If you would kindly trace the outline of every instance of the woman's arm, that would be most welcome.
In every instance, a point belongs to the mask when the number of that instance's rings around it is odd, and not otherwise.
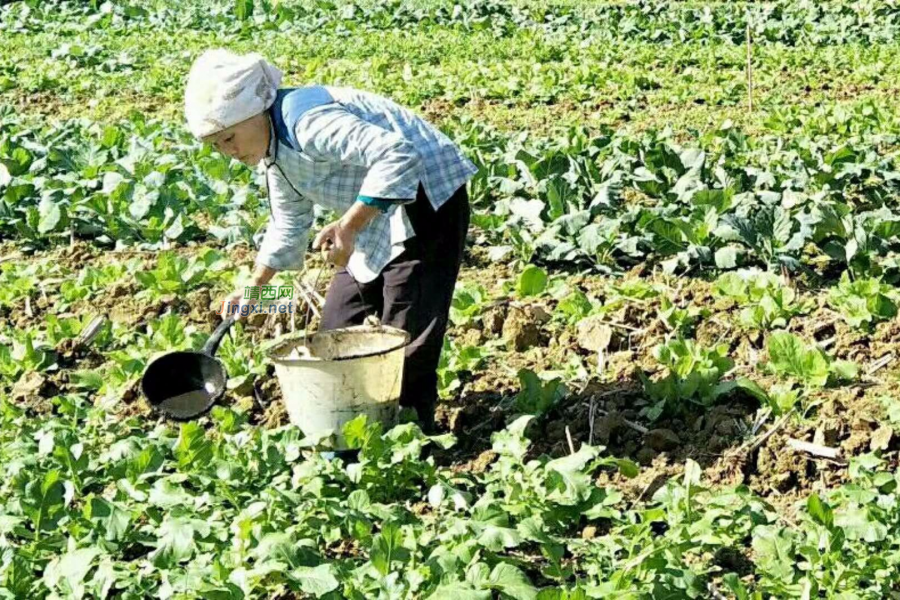
[[[339,104],[334,103],[311,110],[300,118],[295,127],[296,138],[306,154],[314,160],[327,161],[366,167],[367,172],[359,191],[357,200],[339,220],[326,226],[316,237],[313,244],[314,249],[325,249],[329,263],[346,266],[354,250],[356,235],[372,221],[379,212],[387,212],[393,205],[414,202],[421,178],[421,158],[413,145],[401,135],[363,120]]]
[[[280,270],[298,270],[302,268],[308,241],[308,236],[313,220],[312,203],[295,192],[277,169],[271,167],[266,173],[271,214],[250,280],[245,282],[226,299],[227,311],[237,317],[244,316],[247,310],[247,306],[253,304],[254,299],[245,297],[245,288],[266,285]]]
[[[249,285],[254,286],[259,286],[267,284],[274,276],[278,271],[263,264],[257,263],[251,276]]]
[[[310,110],[299,119],[295,127],[296,138],[306,154],[315,160],[338,162],[366,167],[367,173],[358,192],[361,202],[377,206],[386,203],[407,203],[415,200],[421,178],[421,157],[413,144],[398,133],[368,122],[358,117],[342,105],[333,103]]]
[[[313,245],[314,250],[323,249],[327,254],[326,259],[331,263],[342,267],[346,266],[354,250],[356,235],[381,211],[377,208],[366,204],[358,200],[344,214],[340,219],[328,225],[321,230],[314,240]]]
[[[300,270],[303,266],[309,233],[313,222],[312,202],[296,192],[277,167],[270,167],[266,173],[271,211],[271,215],[257,257],[255,275],[272,277],[272,272],[284,270]]]

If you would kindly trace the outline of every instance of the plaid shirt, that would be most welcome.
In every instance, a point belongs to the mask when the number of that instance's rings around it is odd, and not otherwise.
[[[478,170],[446,136],[412,112],[381,96],[348,88],[325,87],[335,102],[313,108],[302,115],[296,123],[295,132],[301,151],[296,151],[276,138],[273,131],[268,155],[264,160],[272,215],[257,257],[257,262],[277,270],[298,270],[302,267],[313,218],[313,203],[343,214],[355,203],[359,195],[398,201],[385,212],[380,212],[357,236],[355,249],[347,268],[360,283],[375,280],[386,265],[404,250],[403,242],[415,235],[402,203],[414,201],[420,182],[436,210]]]

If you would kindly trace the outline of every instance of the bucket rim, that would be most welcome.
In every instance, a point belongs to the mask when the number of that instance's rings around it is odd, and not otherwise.
[[[313,337],[321,333],[325,334],[336,331],[349,331],[363,333],[386,333],[398,337],[398,342],[385,349],[329,359],[327,362],[342,362],[366,358],[390,353],[408,346],[411,341],[411,334],[401,329],[384,325],[377,326],[359,325],[324,331],[317,331],[311,334],[305,331],[301,331],[285,334],[267,343],[263,348],[264,355],[276,363],[285,364],[308,363],[322,363],[323,359],[297,357],[287,358],[275,355],[286,345]]]

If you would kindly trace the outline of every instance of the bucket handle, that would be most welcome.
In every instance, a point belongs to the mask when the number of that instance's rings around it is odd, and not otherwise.
[[[222,339],[226,333],[235,322],[235,314],[229,314],[217,327],[206,342],[202,349],[202,353],[210,356],[214,356]]]
[[[350,269],[349,264],[343,267],[354,282],[356,286],[360,301],[363,307],[367,307],[362,288],[359,282],[355,277]],[[365,322],[374,324],[374,326],[380,326],[381,322],[380,317],[376,314],[367,310],[366,313]],[[324,240],[321,251],[322,258],[326,266],[329,264],[327,259],[328,251],[332,244],[330,240]],[[317,291],[319,281],[325,268],[319,270],[312,288]],[[309,327],[312,305],[308,303],[306,318],[307,332]]]

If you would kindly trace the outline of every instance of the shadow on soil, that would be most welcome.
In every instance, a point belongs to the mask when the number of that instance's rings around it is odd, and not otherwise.
[[[712,408],[689,406],[678,416],[661,418],[653,424],[639,414],[647,403],[640,380],[635,377],[630,380],[611,383],[589,383],[583,390],[571,392],[561,403],[531,425],[529,436],[532,441],[532,455],[562,456],[586,443],[605,447],[605,453],[618,458],[627,458],[642,466],[643,496],[649,496],[689,459],[696,461],[705,471],[724,472],[722,461],[750,435],[749,427],[759,407],[756,399],[736,393]],[[502,429],[515,417],[511,398],[495,393],[484,392],[475,394],[465,394],[442,407],[438,414],[439,428],[457,435],[457,445],[447,451],[435,452],[437,464],[475,472],[485,471],[497,456],[491,449],[491,434]],[[748,454],[730,468],[742,469],[741,478],[753,475],[757,460]]]

